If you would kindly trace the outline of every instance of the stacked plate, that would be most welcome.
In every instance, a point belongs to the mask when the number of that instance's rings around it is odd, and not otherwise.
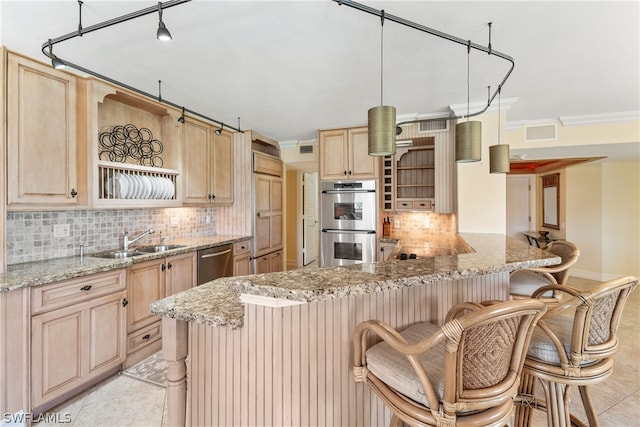
[[[123,199],[172,199],[175,194],[175,188],[172,180],[166,177],[115,172],[107,179],[105,186],[105,193],[108,198]]]

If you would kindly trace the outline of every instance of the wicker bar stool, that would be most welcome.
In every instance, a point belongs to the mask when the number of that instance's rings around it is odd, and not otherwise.
[[[431,426],[504,426],[512,415],[526,350],[535,324],[546,310],[546,305],[540,301],[529,299],[519,301],[493,302],[484,304],[470,303],[459,304],[450,310],[442,327],[429,323],[416,323],[399,333],[380,321],[372,320],[359,324],[354,334],[354,381],[366,382],[392,412],[391,426],[399,426],[401,421],[412,425]],[[369,333],[375,334],[384,340],[370,347]]]
[[[585,425],[576,418],[570,415],[568,397],[569,387],[573,385],[578,386],[588,421],[590,426],[598,426],[598,421],[589,395],[588,386],[603,381],[612,373],[614,359],[618,346],[617,330],[624,306],[629,294],[638,285],[638,279],[634,277],[624,277],[600,284],[587,291],[579,291],[567,286],[550,286],[539,289],[533,296],[537,296],[555,288],[572,296],[565,301],[548,310],[538,325],[533,335],[524,365],[523,378],[520,389],[520,405],[516,412],[516,426],[528,426],[533,408],[546,409],[548,426]],[[545,396],[545,402],[535,401],[536,382],[542,383]]]
[[[529,298],[539,288],[550,285],[566,285],[569,275],[569,270],[576,262],[580,254],[579,248],[574,244],[565,240],[557,240],[550,243],[545,250],[558,256],[562,259],[561,264],[547,267],[527,268],[514,271],[510,274],[510,294],[512,299]],[[558,303],[560,296],[560,292],[554,289],[544,295],[543,300],[549,304],[553,304]]]

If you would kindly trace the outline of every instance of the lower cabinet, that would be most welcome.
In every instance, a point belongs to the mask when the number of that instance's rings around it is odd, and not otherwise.
[[[283,270],[283,251],[278,251],[273,253],[260,257],[256,259],[256,274],[260,274],[274,272],[278,272]]]
[[[251,274],[250,251],[250,241],[244,241],[235,243],[233,249],[233,260],[234,264],[233,275],[236,276],[248,275]]]
[[[161,337],[160,318],[150,312],[149,306],[153,302],[181,291],[189,289],[195,285],[197,278],[197,261],[195,252],[188,253],[134,264],[128,268],[127,277],[128,298],[129,306],[127,318],[127,357],[123,367],[129,367],[161,349]]]
[[[125,328],[126,298],[124,270],[113,272],[103,273],[35,288],[32,293],[33,309],[31,321],[31,394],[32,408],[38,408],[91,381],[111,371],[117,370],[126,358]],[[55,301],[55,295],[66,295],[71,304],[65,306],[63,300],[53,303],[50,307],[37,303],[44,300]],[[106,286],[96,286],[96,282]]]

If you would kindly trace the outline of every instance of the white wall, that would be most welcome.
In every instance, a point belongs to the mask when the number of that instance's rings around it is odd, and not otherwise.
[[[489,146],[497,144],[498,138],[498,120],[497,113],[487,113],[472,119],[482,121],[482,161],[473,163],[457,163],[457,172],[458,216],[458,232],[495,233],[506,234],[506,174],[489,174]],[[502,123],[504,123],[504,112],[503,117]],[[501,139],[504,144],[504,138]]]

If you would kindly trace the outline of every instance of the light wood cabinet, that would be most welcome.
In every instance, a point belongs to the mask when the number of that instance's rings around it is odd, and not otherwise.
[[[258,257],[282,248],[283,242],[283,205],[282,201],[283,183],[281,177],[258,174],[254,176],[255,184],[255,227],[256,251],[254,256]]]
[[[118,369],[126,356],[125,331],[126,297],[124,271],[116,271],[75,279],[33,289],[32,295],[35,302],[31,324],[31,408],[39,408],[73,390],[105,374]],[[58,296],[70,295],[66,306]],[[101,296],[107,289],[116,291]],[[105,285],[94,287],[95,283]],[[51,304],[42,303],[51,300]]]
[[[195,286],[197,278],[197,261],[195,252],[137,263],[128,268],[127,277],[127,297],[129,304],[127,319],[127,359],[124,367],[129,367],[160,349],[161,345],[161,340],[160,318],[151,313],[149,306],[153,302]]]
[[[256,274],[261,274],[282,271],[283,269],[283,251],[278,251],[262,257],[256,260]]]
[[[244,241],[235,243],[233,249],[233,256],[234,268],[233,272],[234,276],[238,276],[247,275],[251,274],[250,259],[250,241]]]
[[[376,157],[368,155],[368,130],[366,127],[342,129],[319,131],[320,166],[320,180],[344,180],[367,179],[376,179],[379,175],[379,166],[380,160]]]
[[[220,135],[216,135],[215,128],[203,122],[187,119],[184,124],[183,135],[183,168],[184,192],[183,203],[193,205],[217,204],[226,205],[233,203],[234,186],[233,177],[233,134],[223,130]]]
[[[9,52],[8,57],[7,88],[7,210],[68,208],[78,205],[77,144],[77,88],[76,79],[73,75],[56,70],[51,67]]]
[[[398,150],[395,156],[395,191],[396,211],[402,211],[406,210],[413,211],[432,211],[435,199],[435,177],[434,146],[425,146],[423,147],[414,147],[407,149]]]

